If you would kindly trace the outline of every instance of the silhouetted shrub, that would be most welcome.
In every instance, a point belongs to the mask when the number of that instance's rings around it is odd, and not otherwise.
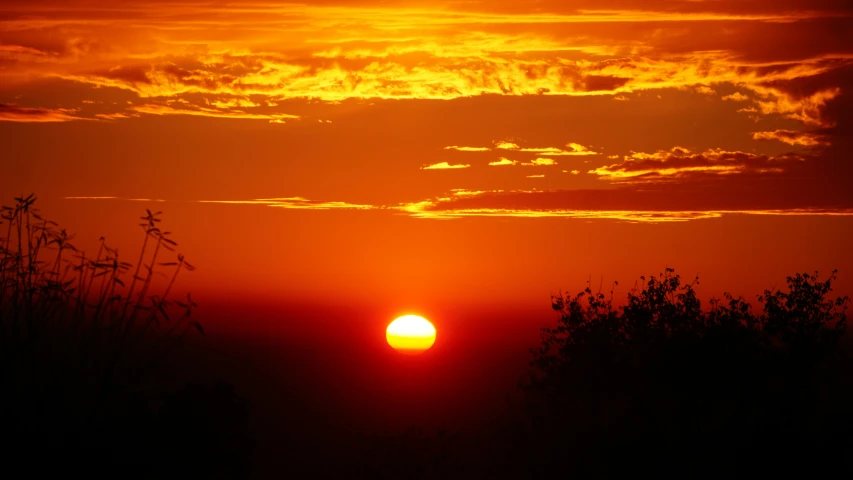
[[[787,278],[787,291],[767,291],[757,298],[762,308],[757,314],[744,299],[726,295],[724,300],[711,300],[710,309],[704,311],[694,289],[699,280],[686,284],[671,268],[631,290],[624,306],[614,307],[612,297],[588,288],[574,296],[555,295],[552,304],[560,316],[557,326],[542,329],[542,344],[532,351],[531,372],[527,380],[529,423],[526,433],[528,463],[535,465],[534,458],[566,459],[565,471],[577,473],[670,472],[746,471],[813,472],[821,467],[850,468],[834,458],[850,445],[851,417],[845,404],[851,400],[849,355],[840,343],[846,324],[847,297],[829,298],[836,272],[823,282],[816,275],[802,274]]]

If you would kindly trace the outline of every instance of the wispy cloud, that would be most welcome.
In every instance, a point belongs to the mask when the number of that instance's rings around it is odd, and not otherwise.
[[[292,120],[301,118],[300,116],[288,114],[269,114],[249,113],[238,110],[224,110],[208,108],[199,108],[195,109],[183,108],[176,108],[167,105],[146,104],[129,108],[134,112],[157,115],[184,115],[201,116],[221,118],[244,119],[266,120],[272,123],[284,123],[288,120]]]
[[[163,199],[151,198],[132,198],[109,196],[69,196],[67,197],[63,197],[64,199],[73,200],[120,200],[124,201],[145,202],[163,202],[167,201]]]
[[[522,165],[527,166],[553,166],[558,164],[555,160],[548,158],[536,158],[531,161],[522,163]]]
[[[853,207],[834,207],[732,208],[730,200],[719,203],[721,208],[696,208],[698,204],[688,202],[674,202],[683,209],[672,209],[671,194],[661,191],[635,190],[584,190],[548,191],[536,189],[528,190],[477,190],[455,189],[445,195],[415,202],[393,205],[364,204],[341,201],[320,201],[297,197],[185,201],[181,203],[257,206],[293,210],[342,210],[365,211],[372,210],[409,215],[416,218],[433,219],[448,219],[472,217],[493,217],[593,219],[659,223],[718,218],[729,215],[853,216]],[[165,202],[161,199],[129,198],[109,196],[76,196],[63,198],[70,200]],[[545,175],[535,175],[528,178],[541,178]],[[630,204],[636,208],[626,208]]]
[[[25,107],[7,104],[0,104],[0,121],[28,123],[38,123],[65,122],[85,119],[72,115],[76,110],[61,108],[54,109],[34,107]]]
[[[482,147],[462,147],[454,146],[444,147],[445,150],[454,150],[462,152],[510,151],[519,153],[535,155],[562,156],[578,156],[599,155],[599,153],[592,151],[586,146],[576,143],[568,143],[563,147],[523,147],[515,140],[501,140],[494,142],[494,148]],[[552,165],[556,163],[547,163],[553,159],[539,159],[520,163],[523,165]],[[502,165],[514,165],[520,162],[507,160],[505,157],[500,157],[500,161],[494,161],[488,164],[493,166]]]
[[[382,208],[377,206],[364,204],[357,204],[339,201],[317,201],[299,197],[284,197],[282,198],[274,198],[243,200],[201,200],[197,203],[208,203],[244,205],[261,205],[265,206],[285,209],[304,210],[370,210]]]
[[[733,175],[747,173],[770,174],[783,172],[789,165],[802,162],[804,158],[791,154],[775,157],[751,153],[718,149],[699,153],[694,153],[682,147],[675,147],[668,151],[659,151],[651,154],[639,152],[627,157],[623,162],[590,170],[589,173],[611,181],[637,183],[671,181],[695,175]]]
[[[853,205],[833,207],[804,206],[809,200],[802,200],[801,206],[797,206],[797,199],[792,199],[786,207],[770,208],[748,205],[756,200],[747,198],[721,198],[717,196],[696,196],[696,190],[690,188],[671,191],[629,187],[612,190],[538,190],[486,191],[463,197],[451,196],[439,197],[401,205],[398,209],[419,218],[513,217],[602,219],[635,222],[680,222],[692,220],[710,219],[733,215],[820,216],[853,216]]]
[[[811,94],[802,95],[798,92],[791,92],[772,87],[756,86],[754,90],[768,99],[757,101],[760,112],[766,115],[779,114],[806,124],[824,127],[830,127],[834,125],[832,121],[826,118],[824,112],[827,102],[837,97],[841,92],[840,87],[832,87],[823,89]]]
[[[508,166],[517,165],[519,162],[515,160],[511,160],[507,158],[501,156],[500,160],[491,162],[487,165],[492,166]]]
[[[553,147],[522,147],[515,143],[509,142],[498,142],[495,148],[535,154],[543,154],[553,156],[577,156],[598,155],[598,153],[590,150],[586,147],[577,143],[568,143],[563,148]]]
[[[62,197],[65,199],[74,200],[99,200],[114,199],[118,199],[127,200],[122,198],[113,196],[70,196],[66,197]]]
[[[484,152],[491,151],[491,148],[487,147],[479,147],[457,146],[447,146],[443,148],[446,150],[454,150],[464,152]]]
[[[109,114],[100,113],[93,115],[97,118],[105,120],[116,120],[132,118],[130,117],[136,115],[132,114],[129,115],[124,113],[117,112],[115,113],[107,113]]]
[[[424,166],[421,167],[422,170],[438,170],[459,169],[463,169],[470,168],[471,164],[454,164],[452,165],[447,162],[442,162],[438,163]]]
[[[749,96],[745,95],[740,92],[735,92],[735,93],[721,97],[722,100],[727,101],[742,102],[750,100]]]
[[[791,145],[810,146],[829,145],[828,139],[824,135],[808,132],[803,132],[779,129],[781,130],[769,131],[753,132],[752,137],[756,140],[777,140]]]

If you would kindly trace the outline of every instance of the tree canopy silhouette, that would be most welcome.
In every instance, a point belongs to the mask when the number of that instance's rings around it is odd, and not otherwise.
[[[837,272],[822,281],[817,273],[788,276],[786,290],[766,291],[757,298],[760,308],[757,312],[745,299],[726,294],[724,299],[714,299],[704,310],[695,290],[699,278],[687,283],[669,267],[661,275],[642,279],[629,293],[625,305],[615,307],[612,296],[586,289],[574,296],[556,295],[551,306],[560,316],[556,326],[541,329],[541,346],[532,350],[531,371],[523,386],[528,393],[532,441],[527,450],[534,457],[554,455],[573,459],[569,470],[587,473],[637,472],[643,465],[653,472],[738,469],[762,472],[778,468],[780,472],[813,471],[831,464],[840,468],[842,462],[830,462],[832,455],[841,455],[850,443],[851,364],[848,351],[840,344],[846,327],[847,297],[830,297]]]

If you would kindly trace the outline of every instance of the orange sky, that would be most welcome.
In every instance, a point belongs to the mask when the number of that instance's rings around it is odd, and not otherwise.
[[[690,278],[699,272],[707,296],[727,289],[750,296],[798,271],[840,269],[843,293],[852,293],[853,176],[853,14],[842,0],[458,1],[433,2],[325,0],[304,5],[258,0],[252,2],[80,1],[38,0],[0,4],[0,189],[6,202],[19,193],[37,192],[43,212],[77,233],[80,245],[92,248],[101,234],[126,251],[138,245],[133,219],[145,208],[159,209],[190,260],[200,267],[185,283],[209,303],[250,300],[366,304],[382,315],[414,312],[451,319],[453,307],[539,308],[547,318],[551,292],[581,289],[590,275],[631,285],[636,277],[673,266]]]

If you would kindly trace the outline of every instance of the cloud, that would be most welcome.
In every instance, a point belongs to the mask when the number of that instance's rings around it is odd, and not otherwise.
[[[445,196],[402,205],[398,208],[415,217],[424,218],[513,217],[546,218],[550,217],[615,220],[635,222],[681,222],[691,220],[710,219],[733,215],[820,216],[853,216],[853,202],[835,205],[831,199],[808,194],[801,196],[785,196],[782,190],[766,190],[747,183],[738,195],[727,195],[727,189],[711,184],[704,190],[689,186],[678,186],[666,189],[649,189],[642,186],[626,185],[614,189],[486,191],[463,197]]]
[[[7,56],[18,55],[26,55],[43,56],[48,55],[48,53],[34,48],[17,45],[0,45],[0,54],[9,55]]]
[[[156,1],[126,2],[41,0],[0,5],[0,99],[16,102],[15,94],[44,95],[44,102],[10,113],[0,108],[0,115],[65,121],[85,117],[121,119],[121,115],[185,115],[282,122],[297,118],[293,107],[349,112],[401,104],[420,114],[422,105],[471,108],[465,128],[434,142],[455,153],[496,152],[477,161],[497,165],[533,164],[536,158],[550,158],[575,175],[563,157],[581,156],[601,192],[453,193],[429,209],[488,215],[577,215],[579,211],[657,212],[649,216],[712,218],[720,212],[840,212],[850,207],[851,143],[849,96],[853,63],[853,18],[844,2],[834,0],[716,1],[540,0],[535,11],[522,2],[447,2],[439,6],[408,7],[412,2],[390,2],[378,7],[359,0],[322,0],[301,5],[261,0],[250,3],[213,2],[201,9],[190,3]],[[526,111],[538,108],[543,120],[554,120],[553,130],[528,129]],[[747,135],[795,146],[800,154],[777,155],[783,145],[749,142]],[[487,115],[497,144],[477,147],[486,126],[478,123]],[[742,122],[728,122],[734,108],[763,125],[744,129]],[[79,110],[51,108],[81,99],[98,102]],[[573,107],[590,126],[560,122]],[[683,139],[697,152],[681,149],[653,152],[661,145],[674,145]],[[674,137],[692,122],[693,116],[714,122],[700,122],[687,137]],[[626,152],[631,148],[650,152],[597,158],[598,152]],[[558,133],[588,145],[550,141]],[[422,168],[470,168],[449,161]],[[581,186],[593,178],[564,178]],[[484,190],[492,186],[484,179],[471,187]],[[634,118],[644,118],[644,124],[627,126]],[[507,135],[528,135],[535,143]]]
[[[574,143],[570,143],[565,146],[565,149],[553,147],[543,147],[519,148],[518,151],[532,153],[545,154],[553,156],[577,156],[598,155],[598,153],[589,150],[585,147],[579,144]]]
[[[748,173],[759,174],[771,174],[783,172],[788,165],[804,162],[804,158],[791,154],[774,157],[738,151],[727,151],[720,149],[711,150],[701,153],[694,153],[681,147],[675,147],[668,151],[660,151],[653,153],[634,153],[621,163],[600,167],[587,172],[614,182],[642,183],[681,180],[700,175],[735,175]]]
[[[101,0],[65,3],[50,1],[0,6],[0,83],[35,86],[47,79],[64,79],[92,87],[92,92],[106,99],[117,89],[134,94],[143,105],[179,99],[190,102],[195,111],[242,109],[244,114],[221,113],[222,117],[241,118],[287,112],[254,111],[258,107],[301,98],[331,103],[354,99],[457,99],[483,95],[520,96],[606,96],[618,100],[653,90],[676,89],[709,93],[735,87],[739,92],[720,98],[739,101],[748,98],[759,101],[761,115],[780,115],[814,125],[826,126],[820,112],[840,85],[823,84],[823,94],[803,93],[788,84],[844,68],[853,62],[849,32],[853,26],[849,9],[817,7],[806,2],[784,1],[791,9],[770,9],[762,2],[678,2],[659,0],[640,4],[614,0],[562,3],[548,0],[534,11],[527,7],[509,7],[503,2],[451,2],[441,6],[378,5],[350,0],[300,4],[258,1],[247,5],[216,2],[201,9],[191,3],[132,1],[118,5]]]
[[[240,110],[225,110],[210,108],[176,108],[168,105],[152,104],[145,104],[130,107],[131,111],[139,113],[157,115],[186,115],[238,119],[245,119],[266,120],[272,123],[285,123],[287,120],[300,119],[301,117],[297,115],[285,114],[272,114],[250,113]]]
[[[267,198],[244,200],[200,200],[196,203],[224,204],[239,205],[258,205],[284,209],[305,210],[370,210],[382,208],[378,206],[363,204],[357,204],[339,201],[317,201],[299,197],[284,197],[280,198]]]
[[[152,78],[147,73],[152,70],[150,66],[135,65],[135,66],[127,65],[129,66],[117,66],[103,71],[93,72],[93,74],[103,79],[115,81],[117,85],[124,84],[139,88],[145,88],[142,86],[149,86],[153,84]]]
[[[299,60],[283,54],[200,54],[149,60],[148,65],[119,65],[107,70],[63,72],[60,65],[50,75],[96,86],[119,88],[132,91],[143,98],[184,97],[191,94],[248,96],[255,95],[273,99],[310,98],[330,102],[354,99],[450,99],[490,94],[509,96],[538,95],[618,95],[655,89],[695,87],[709,93],[709,85],[724,83],[754,91],[762,100],[764,114],[778,113],[788,115],[795,113],[800,99],[766,85],[817,75],[851,60],[839,57],[834,59],[814,58],[768,70],[760,65],[737,60],[736,55],[728,52],[696,52],[659,58],[635,57],[586,60],[567,59],[552,55],[545,58],[504,58],[500,55],[472,55],[461,62],[458,58],[430,57],[428,62],[412,63],[407,56],[385,58],[372,62],[343,59],[333,61]],[[430,56],[433,51],[425,46],[421,53]]]
[[[94,117],[106,120],[127,119],[134,115],[129,115],[122,113],[118,112],[116,113],[111,113],[105,114],[103,113],[95,114]]]
[[[452,165],[446,162],[442,162],[434,164],[420,167],[423,170],[436,170],[459,169],[463,169],[470,168],[471,165],[467,164],[456,164]]]
[[[451,191],[453,196],[474,196],[483,194],[485,191],[474,190],[460,189],[452,189]]]
[[[735,93],[728,95],[722,97],[722,100],[726,100],[730,101],[739,102],[747,101],[751,98],[739,92],[735,92]]]
[[[265,206],[277,208],[300,210],[368,210],[381,209],[385,207],[365,204],[360,204],[338,201],[321,201],[311,200],[301,197],[284,197],[280,198],[265,198],[241,200],[199,200],[193,201],[193,203]],[[144,202],[166,202],[167,200],[160,199],[138,198],[130,198],[110,196],[71,196],[62,198],[70,200],[110,200]]]
[[[95,200],[116,199],[120,199],[119,197],[111,196],[69,196],[67,197],[63,197],[64,199],[75,200]]]
[[[500,160],[491,162],[490,161],[489,166],[506,166],[517,165],[519,162],[515,160],[511,160],[501,156]]]
[[[753,132],[751,137],[756,140],[777,140],[791,145],[812,146],[827,145],[828,143],[825,136],[809,132],[803,132],[779,129],[781,130]]]
[[[829,101],[837,97],[841,92],[840,87],[832,87],[823,89],[808,95],[803,95],[798,92],[789,92],[782,89],[769,87],[754,87],[754,89],[769,100],[758,100],[758,108],[764,115],[779,114],[787,118],[797,120],[805,124],[827,127],[832,127],[832,122],[824,117],[823,111]]]
[[[298,197],[291,198],[261,199],[257,200],[268,206],[276,208],[304,210],[373,210],[381,207],[364,204],[357,204],[339,201],[316,201]]]
[[[76,110],[61,108],[54,109],[38,107],[25,107],[9,104],[4,104],[0,103],[0,121],[28,123],[40,123],[65,122],[85,119],[70,114]]]
[[[567,143],[564,148],[552,147],[523,147],[513,141],[495,141],[494,150],[508,150],[517,152],[555,156],[575,156],[598,155],[598,153],[591,151],[585,146],[575,143]],[[445,149],[451,149],[468,152],[474,152],[489,151],[490,149],[486,148],[470,147],[445,147]]]
[[[564,148],[552,147],[523,147],[514,141],[503,140],[494,142],[494,148],[492,149],[485,147],[460,147],[456,146],[444,147],[445,150],[453,150],[465,152],[481,152],[497,150],[506,150],[525,153],[554,156],[578,156],[597,155],[599,153],[591,151],[586,147],[580,144],[574,143],[567,143]],[[494,165],[507,165],[507,163],[497,163],[493,162]]]
[[[495,148],[497,149],[512,150],[516,150],[520,149],[519,145],[515,143],[507,141],[500,141],[495,143]]]
[[[456,146],[447,146],[443,148],[446,150],[454,150],[464,152],[482,152],[491,151],[491,148],[487,147],[478,147]]]
[[[447,219],[473,217],[562,218],[612,220],[620,221],[660,223],[719,218],[728,215],[827,216],[853,216],[853,202],[835,205],[831,199],[816,197],[809,192],[799,196],[784,195],[788,190],[766,191],[749,183],[741,195],[726,195],[727,190],[711,185],[706,189],[697,189],[691,186],[678,186],[668,189],[649,189],[642,186],[625,185],[612,189],[578,190],[477,190],[455,189],[444,195],[430,199],[395,205],[378,205],[353,203],[342,201],[319,201],[298,197],[290,197],[224,200],[198,200],[193,203],[259,206],[298,210],[342,210],[400,212],[417,218],[432,219]],[[106,196],[63,197],[72,200],[133,201],[166,202],[161,199],[129,198]],[[534,175],[527,178],[543,178],[545,175]]]
[[[127,198],[111,196],[69,196],[67,197],[63,197],[63,199],[72,200],[117,200],[139,202],[164,202],[167,200],[152,198]]]
[[[572,153],[578,155],[597,155],[597,153],[589,151],[587,147],[576,143],[567,143],[566,147],[570,148]]]
[[[529,166],[550,166],[557,165],[557,162],[555,160],[548,158],[536,158],[531,161],[523,163],[520,165]]]
[[[489,162],[489,166],[511,166],[515,165],[530,166],[554,166],[558,164],[554,159],[548,158],[535,158],[529,161],[523,162],[516,160],[511,160],[502,156],[498,161]]]
[[[542,174],[538,175],[529,175],[525,177],[527,178],[543,178],[546,176]]]

